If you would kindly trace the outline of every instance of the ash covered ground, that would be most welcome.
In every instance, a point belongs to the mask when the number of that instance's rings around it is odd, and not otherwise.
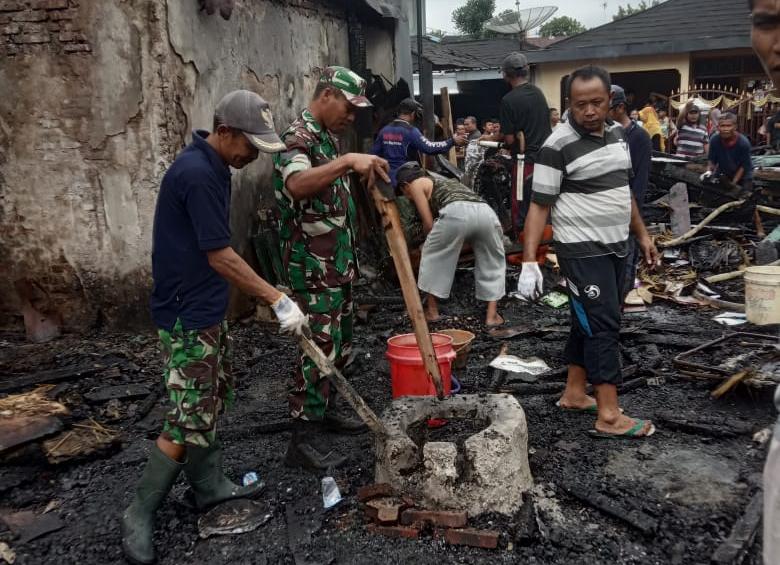
[[[221,418],[218,432],[225,449],[227,473],[238,482],[247,471],[256,471],[268,486],[259,500],[273,516],[268,523],[249,533],[198,539],[197,514],[182,502],[185,486],[182,478],[158,514],[155,542],[160,564],[230,563],[235,564],[394,563],[707,564],[759,488],[766,447],[751,441],[753,433],[774,423],[771,389],[739,389],[716,401],[709,397],[713,382],[686,380],[672,367],[673,356],[732,330],[712,322],[713,310],[690,309],[658,302],[644,313],[625,316],[622,343],[625,367],[636,365],[634,377],[657,377],[655,383],[621,394],[626,413],[654,420],[659,431],[650,439],[639,441],[600,440],[589,437],[595,416],[564,412],[555,406],[556,393],[518,394],[528,420],[531,469],[535,480],[532,509],[511,518],[489,515],[470,519],[470,524],[503,532],[497,551],[450,546],[440,539],[398,540],[370,534],[355,497],[357,487],[374,482],[374,440],[369,433],[356,436],[326,435],[321,439],[349,455],[349,461],[334,473],[344,499],[339,506],[323,512],[319,486],[322,475],[284,466],[284,454],[289,437],[285,398],[296,353],[294,341],[257,322],[234,323],[238,401],[233,411]],[[0,524],[0,539],[15,549],[19,565],[122,562],[118,520],[141,473],[151,441],[159,432],[164,405],[155,335],[96,332],[89,336],[70,336],[42,345],[25,345],[22,333],[3,333],[0,366],[6,376],[94,364],[118,367],[61,382],[53,393],[70,408],[72,421],[90,418],[122,431],[122,448],[55,466],[48,463],[37,445],[26,448],[0,465],[0,511],[42,510],[53,502],[64,528],[24,544]],[[388,299],[356,327],[354,346],[359,350],[351,382],[379,414],[391,400],[390,370],[384,355],[388,336],[411,331],[402,303]],[[460,271],[451,298],[441,309],[452,318],[431,328],[467,328],[477,334],[466,369],[455,372],[465,393],[487,392],[492,376],[488,363],[497,354],[502,342],[487,335],[481,326],[483,311],[473,298],[473,281],[469,271]],[[561,367],[569,312],[509,300],[502,307],[509,324],[544,331],[508,339],[510,354],[542,357],[553,369]],[[84,395],[103,386],[138,383],[151,388],[158,400],[87,401]],[[611,499],[633,517],[628,521],[609,516],[573,494],[586,492]],[[393,297],[398,291],[356,288],[357,304],[374,293]],[[760,564],[761,533],[743,562]],[[678,425],[681,419],[705,425],[684,430]],[[769,331],[739,325],[738,331]]]

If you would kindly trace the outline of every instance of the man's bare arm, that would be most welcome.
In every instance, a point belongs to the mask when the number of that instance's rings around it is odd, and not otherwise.
[[[638,207],[635,200],[632,195],[631,200],[631,208],[630,231],[635,237],[642,253],[644,259],[648,266],[654,268],[659,259],[659,254],[647,230]]]
[[[523,246],[523,262],[535,262],[538,247],[545,228],[551,207],[550,205],[544,205],[531,201],[525,223]]]
[[[212,268],[229,282],[247,294],[254,296],[268,304],[275,302],[282,296],[281,292],[272,286],[257,274],[230,246],[224,248],[207,252],[208,263]]]

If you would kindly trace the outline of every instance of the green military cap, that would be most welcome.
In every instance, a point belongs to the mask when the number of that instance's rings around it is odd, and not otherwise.
[[[352,105],[359,107],[368,107],[372,106],[371,102],[365,96],[366,81],[356,73],[344,67],[338,66],[329,66],[323,72],[320,81],[338,88],[345,96]]]

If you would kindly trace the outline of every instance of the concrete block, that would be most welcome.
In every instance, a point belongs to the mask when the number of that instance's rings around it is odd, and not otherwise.
[[[467,529],[449,529],[444,532],[444,539],[449,543],[453,545],[464,545],[474,547],[489,549],[495,549],[498,544],[499,532],[489,530]]]
[[[467,513],[463,511],[436,511],[426,510],[408,509],[403,511],[400,521],[402,525],[423,524],[428,523],[436,527],[453,528],[463,528],[467,523]]]
[[[406,397],[395,400],[385,413],[383,419],[389,434],[377,441],[375,481],[389,483],[396,491],[410,496],[424,508],[466,511],[472,517],[489,511],[510,515],[522,506],[522,494],[531,489],[533,484],[527,457],[527,427],[524,413],[518,401],[510,395],[499,394],[495,395],[460,395],[440,401],[426,397]],[[413,425],[429,418],[471,418],[487,421],[488,427],[466,439],[460,453],[456,444],[449,442],[428,442],[421,446],[416,445],[406,432]]]
[[[380,526],[375,524],[371,524],[367,526],[368,533],[383,535],[387,537],[398,538],[416,539],[419,538],[420,532],[420,528],[405,526]]]
[[[366,515],[373,521],[384,525],[397,524],[401,511],[404,507],[404,503],[400,499],[388,497],[378,498],[368,501],[365,505]]]

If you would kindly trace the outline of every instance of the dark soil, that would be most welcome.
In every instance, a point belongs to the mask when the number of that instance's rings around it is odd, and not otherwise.
[[[658,432],[647,441],[601,441],[588,436],[594,416],[560,411],[551,393],[520,397],[529,425],[529,455],[536,487],[532,496],[539,527],[528,528],[528,507],[514,518],[491,515],[473,517],[472,524],[502,531],[500,549],[493,551],[449,546],[428,536],[418,541],[388,539],[367,533],[354,495],[357,488],[374,480],[373,436],[324,435],[317,439],[328,447],[349,454],[349,461],[334,473],[345,501],[324,513],[318,486],[323,475],[285,467],[283,457],[290,437],[285,399],[296,354],[294,342],[255,322],[234,325],[238,401],[233,411],[221,417],[219,430],[228,474],[239,482],[247,471],[256,471],[268,486],[262,498],[274,514],[269,523],[250,533],[198,540],[197,513],[180,503],[186,485],[181,480],[159,512],[155,538],[160,564],[392,563],[683,564],[707,563],[759,487],[766,448],[752,442],[751,433],[771,425],[776,416],[769,391],[739,389],[716,401],[709,398],[714,382],[685,380],[672,367],[672,358],[686,349],[674,344],[647,344],[647,336],[676,336],[702,343],[732,330],[713,323],[714,310],[686,309],[656,301],[646,313],[626,316],[623,346],[625,365],[639,365],[635,377],[657,377],[654,385],[638,387],[621,396],[626,414],[656,419]],[[151,441],[159,433],[164,404],[155,336],[152,331],[139,335],[99,332],[87,337],[68,336],[47,345],[26,345],[19,333],[0,334],[0,374],[25,376],[37,371],[98,363],[115,367],[61,383],[55,394],[72,409],[74,421],[89,417],[122,431],[123,446],[105,456],[50,467],[35,446],[0,465],[0,509],[41,511],[54,500],[65,528],[22,545],[0,525],[0,539],[15,548],[18,565],[122,563],[118,520],[141,473]],[[411,330],[402,307],[383,305],[371,312],[367,323],[356,327],[355,344],[360,350],[351,382],[378,413],[390,402],[389,368],[384,355],[387,336]],[[464,393],[485,392],[493,374],[487,366],[502,345],[481,330],[483,311],[474,299],[471,273],[460,272],[451,301],[442,304],[442,312],[455,317],[442,326],[469,329],[477,334],[467,367],[457,373]],[[509,354],[541,357],[554,369],[561,367],[569,312],[511,301],[502,308],[510,323],[555,330],[510,339]],[[611,517],[571,495],[572,489],[599,493],[629,512],[640,513],[658,525],[648,536],[624,520]],[[125,383],[144,384],[158,395],[152,405],[145,399],[89,403],[83,397],[95,388]],[[666,429],[659,416],[671,413],[678,419],[741,424],[739,434],[696,434]],[[459,426],[472,434],[475,428],[452,421],[449,427],[428,431],[428,439],[457,439]],[[398,291],[361,286],[355,295],[394,295]],[[760,564],[760,536],[744,562]],[[773,329],[738,326],[739,331],[777,332]]]

